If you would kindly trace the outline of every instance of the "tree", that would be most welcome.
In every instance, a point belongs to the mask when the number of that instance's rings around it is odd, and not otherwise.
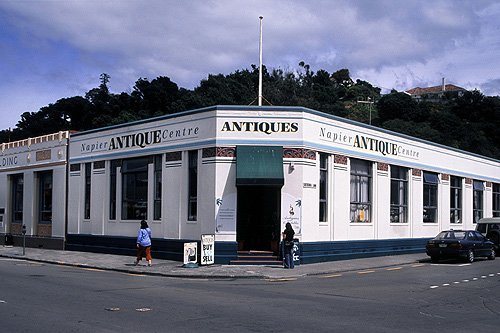
[[[353,85],[353,81],[350,76],[349,70],[347,69],[342,69],[337,71],[332,74],[332,78],[336,84],[340,85],[346,88],[348,88]]]

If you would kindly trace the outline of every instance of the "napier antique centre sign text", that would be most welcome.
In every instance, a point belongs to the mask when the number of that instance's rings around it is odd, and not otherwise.
[[[353,133],[348,133],[338,130],[331,130],[322,126],[320,129],[319,136],[320,140],[336,143],[381,154],[384,156],[390,155],[391,156],[400,156],[415,159],[419,159],[420,155],[419,151],[390,141],[377,139],[369,136]]]
[[[81,143],[80,153],[91,153],[101,151],[110,151],[136,147],[139,148],[145,148],[149,146],[169,141],[180,140],[190,138],[194,138],[198,136],[200,128],[196,126],[194,127],[186,127],[175,129],[159,129],[148,131],[143,131],[130,134],[115,136],[105,140],[92,140],[88,142]]]

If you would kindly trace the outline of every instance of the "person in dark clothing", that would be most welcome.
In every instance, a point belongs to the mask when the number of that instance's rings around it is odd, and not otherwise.
[[[293,242],[295,232],[294,231],[290,223],[286,223],[285,229],[283,233],[284,253],[284,267],[287,268],[293,269],[294,267],[293,254],[292,252],[294,243]]]

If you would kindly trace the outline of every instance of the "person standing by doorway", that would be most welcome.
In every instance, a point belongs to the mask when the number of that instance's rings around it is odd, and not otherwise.
[[[138,247],[137,259],[135,265],[138,265],[142,259],[142,255],[144,251],[148,262],[148,266],[151,266],[152,257],[150,252],[151,244],[151,231],[146,221],[142,219],[141,223],[141,227],[138,234],[137,241],[137,249]]]
[[[290,223],[286,223],[285,229],[283,233],[284,253],[284,267],[287,268],[294,269],[293,250],[294,243],[293,241],[295,232],[294,231]]]

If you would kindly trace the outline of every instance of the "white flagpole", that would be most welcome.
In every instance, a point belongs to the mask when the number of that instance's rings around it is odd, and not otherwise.
[[[260,16],[260,34],[259,53],[260,53],[259,58],[259,83],[258,102],[258,106],[262,106],[262,22],[263,16]]]

